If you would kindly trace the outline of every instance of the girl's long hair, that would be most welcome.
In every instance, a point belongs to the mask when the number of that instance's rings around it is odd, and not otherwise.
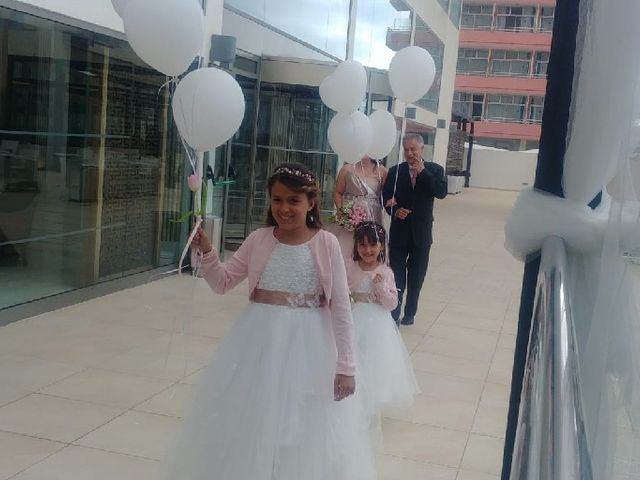
[[[285,163],[278,166],[268,180],[267,185],[267,190],[270,196],[274,184],[278,182],[284,185],[291,190],[300,193],[305,193],[309,201],[314,203],[313,207],[307,215],[306,223],[309,228],[318,229],[322,228],[322,223],[320,219],[319,206],[318,207],[320,189],[314,173],[304,165],[297,163]],[[268,226],[276,226],[278,225],[269,206],[266,222]]]

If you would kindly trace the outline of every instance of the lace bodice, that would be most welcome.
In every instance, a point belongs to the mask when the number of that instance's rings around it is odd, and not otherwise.
[[[322,292],[314,259],[310,247],[307,243],[295,246],[278,243],[275,248],[259,280],[258,288],[286,292],[306,294],[317,294]]]
[[[363,278],[362,278],[360,283],[356,289],[355,288],[354,293],[363,293],[368,294],[372,293],[372,280],[371,276],[367,275],[363,275]]]

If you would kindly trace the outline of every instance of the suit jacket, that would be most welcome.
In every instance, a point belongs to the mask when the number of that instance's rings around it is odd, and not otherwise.
[[[447,194],[447,184],[443,167],[433,162],[423,162],[425,166],[424,170],[416,177],[415,187],[412,187],[408,164],[404,162],[390,169],[383,190],[384,203],[395,196],[397,204],[394,208],[385,208],[392,217],[390,232],[390,245],[406,245],[410,243],[421,245],[430,245],[432,241],[433,207],[435,198],[444,199]],[[404,221],[393,216],[399,207],[411,209],[413,211]],[[398,172],[396,185],[396,171]]]

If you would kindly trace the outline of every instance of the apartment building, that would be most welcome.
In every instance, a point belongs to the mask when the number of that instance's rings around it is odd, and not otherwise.
[[[550,49],[555,7],[555,0],[465,0],[462,10],[457,68],[454,99],[454,110],[475,120],[475,140],[477,144],[509,150],[527,150],[537,148],[540,135],[546,83],[546,73]]]

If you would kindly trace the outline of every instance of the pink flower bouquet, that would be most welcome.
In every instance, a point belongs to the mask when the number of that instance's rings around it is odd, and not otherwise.
[[[367,208],[367,206],[360,203],[356,203],[352,201],[345,201],[341,208],[337,208],[335,214],[329,215],[329,221],[342,227],[349,231],[353,231],[357,225],[363,222],[371,220],[371,216]]]

